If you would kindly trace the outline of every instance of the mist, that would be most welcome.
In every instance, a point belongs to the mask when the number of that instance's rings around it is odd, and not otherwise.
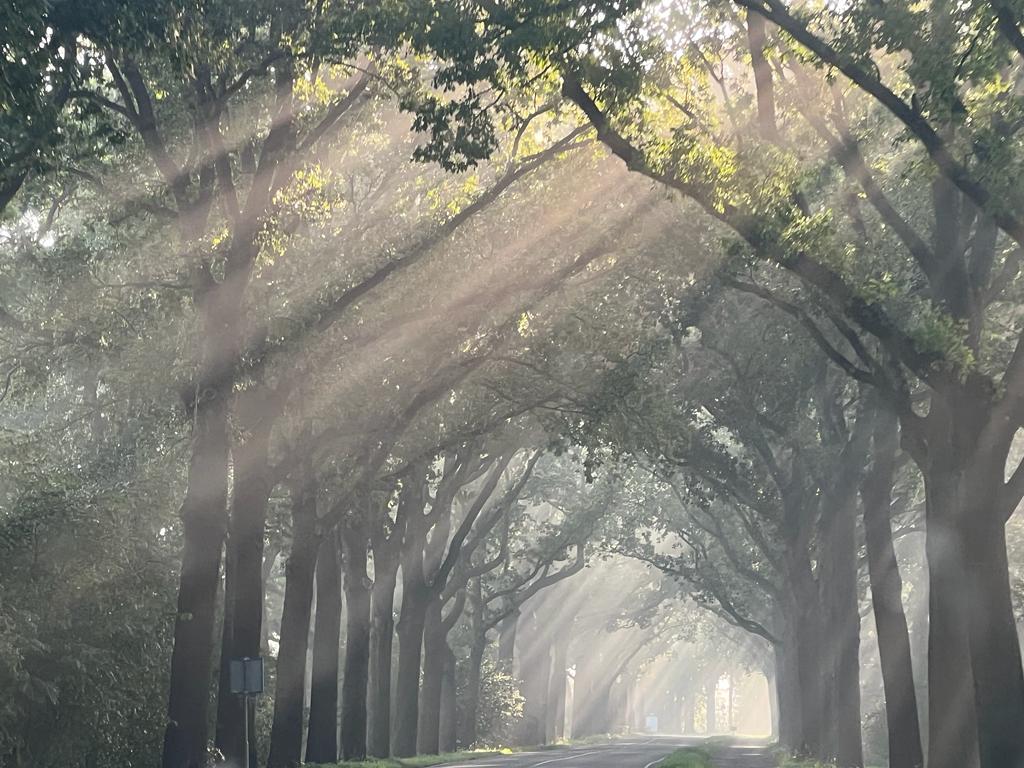
[[[395,3],[211,0],[21,0],[0,17],[0,768],[291,768],[308,765],[651,768],[1024,768],[1024,522],[1024,385],[1022,12],[1007,0],[810,3],[781,0],[438,0]]]

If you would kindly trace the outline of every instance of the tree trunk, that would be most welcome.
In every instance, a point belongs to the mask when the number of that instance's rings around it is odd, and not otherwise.
[[[272,541],[270,550],[265,552],[261,575],[261,589],[263,596],[263,601],[261,627],[261,655],[266,658],[270,655],[269,643],[270,635],[267,611],[267,585],[271,574],[281,552],[280,542]]]
[[[399,757],[410,757],[416,754],[418,726],[418,694],[424,632],[428,602],[426,585],[422,583],[422,578],[407,575],[403,564],[403,592],[401,613],[397,628],[399,643],[399,656],[397,682],[395,693],[396,699],[395,719],[393,733],[393,754]]]
[[[272,488],[268,480],[269,425],[263,422],[253,423],[247,422],[251,436],[234,451],[234,489],[226,558],[230,577],[226,579],[224,632],[228,642],[222,644],[221,666],[229,669],[231,659],[258,657],[261,653],[264,593],[263,568],[263,552],[267,509]],[[218,699],[217,744],[229,765],[243,765],[244,748],[243,711],[237,696],[230,693],[229,687],[221,687]],[[248,713],[250,734],[255,733],[255,710],[251,707]],[[250,765],[255,764],[256,756],[255,740],[250,740]],[[228,706],[221,707],[221,695]],[[221,684],[228,682],[222,673]]]
[[[300,764],[302,755],[304,694],[308,645],[316,559],[319,542],[316,527],[316,489],[307,478],[293,487],[293,529],[292,546],[285,569],[286,577],[284,603],[281,626],[270,750],[267,768],[293,768]]]
[[[564,738],[566,670],[570,635],[568,627],[556,637],[553,646],[551,669],[547,701],[548,707],[548,714],[546,739],[547,743],[554,743]]]
[[[926,495],[926,552],[929,580],[928,665],[929,729],[927,765],[931,768],[973,768],[978,765],[977,720],[974,708],[974,682],[967,631],[967,597],[965,589],[964,555],[956,526],[956,501],[959,490],[955,467],[950,463],[947,451],[935,445],[931,451],[933,464],[924,472]],[[933,409],[941,406],[936,402]]]
[[[520,743],[531,746],[542,744],[546,736],[546,726],[548,718],[548,692],[551,669],[551,653],[550,640],[540,622],[536,610],[531,610],[527,615],[527,629],[523,637],[529,640],[529,646],[522,652],[521,665],[524,705],[524,713]]]
[[[796,626],[791,626],[784,636],[783,642],[774,647],[777,712],[778,720],[777,727],[780,744],[793,754],[804,749],[802,693],[800,689],[799,666],[796,656]]]
[[[394,600],[396,584],[396,570],[386,567],[375,554],[374,582],[371,594],[371,621],[368,708],[369,717],[368,728],[368,749],[371,756],[384,758],[390,755],[392,662],[394,629]]]
[[[520,612],[516,611],[503,620],[499,627],[498,660],[506,669],[509,674],[514,674],[516,637]]]
[[[447,647],[442,618],[442,604],[440,599],[432,599],[427,611],[423,643],[422,679],[421,684],[418,718],[418,751],[422,754],[439,754],[440,714],[445,658]]]
[[[368,536],[363,524],[345,526],[342,531],[344,552],[343,563],[344,568],[347,624],[341,731],[343,757],[347,760],[363,760],[366,756],[367,730],[367,698],[370,650],[370,587],[367,569]]]
[[[442,685],[442,691],[440,721],[440,753],[446,753],[454,752],[458,747],[457,682],[456,673],[457,667],[455,654],[446,642],[444,671]]]
[[[1004,521],[990,509],[963,517],[965,554],[969,574],[967,611],[968,633],[974,679],[980,764],[982,768],[1023,768],[1024,763],[1024,680],[1010,590]]]
[[[764,669],[764,674],[768,687],[769,710],[770,720],[770,739],[773,741],[781,741],[779,725],[779,704],[778,677],[773,664],[768,664]]]
[[[863,768],[861,729],[859,653],[860,641],[860,623],[857,581],[856,498],[852,496],[838,501],[824,534],[826,548],[820,581],[822,587],[823,613],[828,631],[830,650],[822,656],[822,673],[825,685],[824,696],[827,703],[819,755],[823,763],[835,763],[839,768]]]
[[[685,692],[681,702],[680,725],[681,733],[685,735],[691,735],[695,733],[694,724],[694,703],[695,691],[691,685]]]
[[[217,594],[220,581],[221,558],[227,522],[226,515],[229,439],[227,424],[228,401],[226,385],[208,387],[206,397],[196,406],[193,418],[192,454],[189,465],[188,486],[182,508],[183,546],[170,674],[167,727],[165,731],[162,756],[162,768],[201,768],[206,764],[209,696]]]
[[[338,691],[340,626],[342,610],[341,591],[341,577],[337,537],[327,533],[320,544],[316,567],[316,603],[309,718],[305,760],[311,763],[328,763],[338,761]]]
[[[232,721],[241,724],[243,704],[241,698],[231,692],[230,679],[230,660],[232,656],[232,609],[235,573],[234,558],[228,546],[224,564],[224,588],[222,625],[215,733],[215,746],[225,757],[224,764],[230,768],[237,768],[241,763],[238,759],[239,751],[237,734],[232,734],[228,724]],[[232,744],[236,754],[228,755],[232,748]],[[230,712],[231,709],[238,709],[237,713]]]
[[[462,729],[461,744],[468,748],[475,746],[479,737],[478,728],[479,708],[481,691],[483,658],[486,651],[486,634],[478,633],[474,638],[468,661],[467,680],[467,689],[465,693],[464,718]]]
[[[791,647],[798,680],[800,715],[800,742],[796,752],[806,756],[815,756],[821,754],[823,741],[823,704],[825,700],[822,679],[823,669],[820,643],[825,635],[820,615],[818,590],[811,569],[811,564],[805,552],[792,552],[789,557],[789,582],[792,592],[788,609],[794,629],[787,638],[786,645]]]
[[[368,745],[370,754],[375,757],[387,757],[390,753],[391,725],[391,693],[394,626],[394,597],[396,584],[395,573],[391,572],[388,577],[376,572],[377,567],[375,562],[375,579],[371,595],[371,641],[368,701],[369,720],[368,727]]]
[[[718,732],[717,713],[717,687],[718,677],[716,672],[708,675],[705,681],[706,721],[706,733],[710,735]]]
[[[869,577],[879,650],[879,658],[885,698],[890,768],[922,768],[924,763],[908,627],[902,600],[903,587],[892,537],[890,509],[894,478],[897,436],[895,423],[889,414],[880,413],[875,427],[872,465],[862,484],[861,492]]]

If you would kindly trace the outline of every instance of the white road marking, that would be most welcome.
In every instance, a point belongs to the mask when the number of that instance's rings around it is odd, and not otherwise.
[[[530,768],[536,768],[553,763],[565,761],[577,758],[596,754],[600,754],[601,750],[597,750],[579,754],[575,754],[564,757],[548,760],[533,764]]]

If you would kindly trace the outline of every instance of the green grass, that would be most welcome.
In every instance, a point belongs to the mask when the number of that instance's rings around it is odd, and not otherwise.
[[[510,750],[491,750],[485,751],[481,750],[437,755],[424,755],[402,759],[394,758],[382,760],[350,761],[328,764],[323,768],[419,768],[457,761],[470,761],[510,752]]]
[[[780,753],[779,756],[779,764],[780,768],[834,768],[833,764],[826,764],[814,760],[794,758],[786,756]],[[867,768],[871,768],[869,765]]]
[[[676,751],[657,764],[656,768],[711,768],[712,763],[710,754],[705,750],[700,748],[690,747]]]

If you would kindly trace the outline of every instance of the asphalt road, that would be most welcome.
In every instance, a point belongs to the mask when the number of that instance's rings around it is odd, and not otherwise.
[[[445,768],[540,768],[549,766],[553,768],[654,768],[659,761],[681,747],[701,745],[702,740],[698,738],[672,737],[638,737],[634,739],[617,741],[612,744],[557,748],[541,751],[521,753],[460,763],[446,764]],[[766,768],[775,764],[768,759],[760,748],[748,745],[716,749],[716,764],[724,768]]]

